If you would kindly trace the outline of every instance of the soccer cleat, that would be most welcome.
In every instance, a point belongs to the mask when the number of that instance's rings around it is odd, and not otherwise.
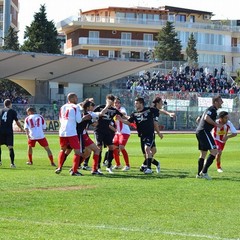
[[[222,168],[219,168],[218,167],[217,172],[222,173],[223,172]]]
[[[100,174],[103,174],[100,168],[97,170]]]
[[[209,173],[201,173],[203,172],[200,173],[202,177],[203,178],[207,180],[211,180],[211,177],[207,174]]]
[[[115,173],[112,171],[112,167],[108,167],[110,168],[106,168],[106,172],[107,171],[111,174]]]
[[[156,167],[156,172],[159,173],[160,173],[160,162],[158,162],[158,165]]]
[[[125,166],[122,170],[122,171],[126,171],[130,170],[130,167],[129,166]]]
[[[61,174],[59,173],[63,170],[61,168],[57,168],[55,171],[56,174]]]
[[[94,171],[91,171],[91,174],[94,175],[103,175],[103,173],[98,171],[98,170]]]
[[[10,167],[12,168],[16,168],[16,165],[15,164],[11,164]]]
[[[144,172],[144,174],[152,174],[154,172],[149,168],[147,168]]]
[[[70,174],[72,176],[83,176],[83,174],[77,171],[78,172],[75,172],[71,171]]]
[[[87,170],[87,171],[91,170],[91,167],[87,166],[83,166],[82,168],[83,170]]]
[[[27,165],[33,165],[33,162],[31,161],[26,162]]]
[[[147,166],[146,165],[142,165],[140,168],[140,171],[143,172],[144,172],[145,169],[146,171]]]
[[[53,161],[51,164],[51,166],[56,167],[56,165]]]
[[[202,179],[202,176],[198,174],[197,173],[196,178]]]
[[[121,169],[123,167],[120,165],[116,165],[112,168],[115,169]]]

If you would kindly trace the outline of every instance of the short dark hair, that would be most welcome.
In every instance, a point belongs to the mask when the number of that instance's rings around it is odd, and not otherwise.
[[[4,106],[7,107],[9,107],[11,104],[11,100],[10,99],[6,99],[4,102]]]
[[[88,100],[85,100],[82,104],[83,109],[86,110],[88,107],[93,106],[94,108],[95,104],[94,103]]]
[[[212,104],[213,104],[221,99],[221,97],[222,96],[218,95],[212,98]]]
[[[218,116],[219,118],[223,118],[228,115],[228,112],[224,111],[221,111]]]
[[[106,97],[106,99],[108,99],[112,101],[113,103],[115,99],[115,96],[112,94],[108,94]]]
[[[136,99],[135,97],[135,101],[136,101],[144,105],[145,103],[143,98],[141,97],[137,97]]]
[[[162,102],[162,98],[158,97],[154,97],[156,98],[151,102],[155,104],[160,102],[161,100]]]

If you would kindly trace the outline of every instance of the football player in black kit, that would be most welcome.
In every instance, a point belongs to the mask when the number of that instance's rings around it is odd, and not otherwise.
[[[109,93],[106,97],[106,101],[110,100],[112,102],[112,106],[108,108],[108,110],[103,116],[99,117],[98,122],[98,124],[95,129],[94,132],[97,146],[100,148],[99,163],[99,169],[101,162],[102,146],[105,145],[108,147],[108,151],[107,166],[106,170],[110,173],[112,174],[113,173],[112,168],[113,152],[114,148],[113,141],[113,134],[111,134],[112,129],[111,131],[109,127],[109,126],[111,122],[116,115],[123,116],[123,114],[114,107],[113,106],[115,98],[115,96]],[[105,105],[98,105],[94,110],[94,112],[101,112],[103,108],[104,109]]]
[[[137,127],[138,135],[140,138],[142,151],[146,158],[146,161],[147,167],[144,171],[145,174],[150,174],[152,173],[151,164],[153,160],[153,155],[152,148],[154,143],[155,135],[155,130],[160,138],[162,138],[162,135],[159,130],[158,117],[159,119],[159,110],[155,108],[149,107],[145,107],[144,104],[144,99],[140,97],[135,99],[135,107],[136,111],[133,112],[127,120],[121,119],[123,118],[118,117],[119,120],[126,124],[130,125],[130,124],[135,122]]]
[[[12,129],[13,121],[15,121],[18,127],[24,132],[24,130],[19,121],[18,122],[17,112],[11,108],[12,106],[11,100],[10,99],[6,99],[4,102],[4,108],[0,110],[0,165],[2,165],[1,158],[1,145],[5,145],[8,147],[9,151],[10,159],[11,163],[10,167],[13,168],[15,168],[16,167],[14,161],[15,156],[13,147],[14,143],[13,128]]]
[[[217,117],[217,110],[221,107],[223,102],[221,96],[217,96],[212,98],[212,106],[206,109],[199,119],[198,124],[196,131],[196,137],[198,141],[198,147],[200,151],[200,156],[198,160],[198,173],[195,178],[204,178],[211,181],[211,177],[207,174],[208,169],[213,162],[218,151],[215,144],[213,137],[211,133],[211,130],[216,126],[221,128],[221,125],[216,123],[215,121]],[[205,162],[205,159],[208,151],[209,149],[210,153],[207,158]]]

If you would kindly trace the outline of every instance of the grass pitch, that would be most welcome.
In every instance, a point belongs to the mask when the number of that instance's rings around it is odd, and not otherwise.
[[[161,174],[145,175],[138,170],[143,160],[137,135],[132,134],[127,145],[132,170],[128,172],[115,171],[114,175],[108,174],[103,167],[104,176],[92,176],[89,171],[82,171],[84,177],[71,177],[68,172],[71,165],[71,156],[67,161],[63,170],[59,176],[54,173],[55,168],[51,167],[45,150],[38,145],[34,149],[32,166],[26,165],[27,157],[27,143],[25,135],[15,135],[15,155],[16,169],[10,169],[9,155],[6,147],[2,145],[2,160],[3,164],[0,168],[0,239],[110,239],[128,239],[132,240],[147,239],[180,239],[216,239],[235,240],[240,238],[239,228],[240,224],[239,206],[240,202],[239,188],[240,184],[239,137],[234,138],[229,140],[223,153],[222,160],[223,173],[217,173],[215,163],[210,167],[209,175],[214,179],[210,181],[195,178],[199,153],[197,149],[197,142],[194,134],[165,134],[163,140],[157,139],[158,151],[155,158],[161,161]],[[58,135],[46,135],[56,163],[59,150]]]

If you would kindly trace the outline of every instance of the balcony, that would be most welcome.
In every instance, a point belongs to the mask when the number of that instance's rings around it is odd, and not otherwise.
[[[90,48],[94,46],[97,47],[107,47],[108,49],[121,48],[127,48],[132,50],[137,49],[145,50],[154,49],[158,42],[156,41],[131,40],[123,39],[101,38],[94,38],[80,37],[79,40],[79,45],[83,45],[87,48]],[[225,52],[240,53],[240,47],[235,47],[218,45],[206,44],[197,44],[197,49],[198,51],[219,52]],[[182,43],[182,49],[185,50],[187,46],[187,43]],[[75,48],[77,47],[76,45]]]
[[[101,25],[105,27],[126,27],[126,25],[134,25],[135,28],[140,27],[138,28],[143,28],[143,27],[154,30],[159,29],[166,25],[167,20],[148,19],[126,18],[109,17],[89,16],[82,16],[80,17],[72,16],[58,23],[56,28],[61,29],[72,26],[93,25],[93,23],[97,25]],[[223,25],[219,23],[212,23],[184,22],[174,21],[175,28],[197,29],[201,29],[217,31],[240,32],[240,26],[235,26]]]

